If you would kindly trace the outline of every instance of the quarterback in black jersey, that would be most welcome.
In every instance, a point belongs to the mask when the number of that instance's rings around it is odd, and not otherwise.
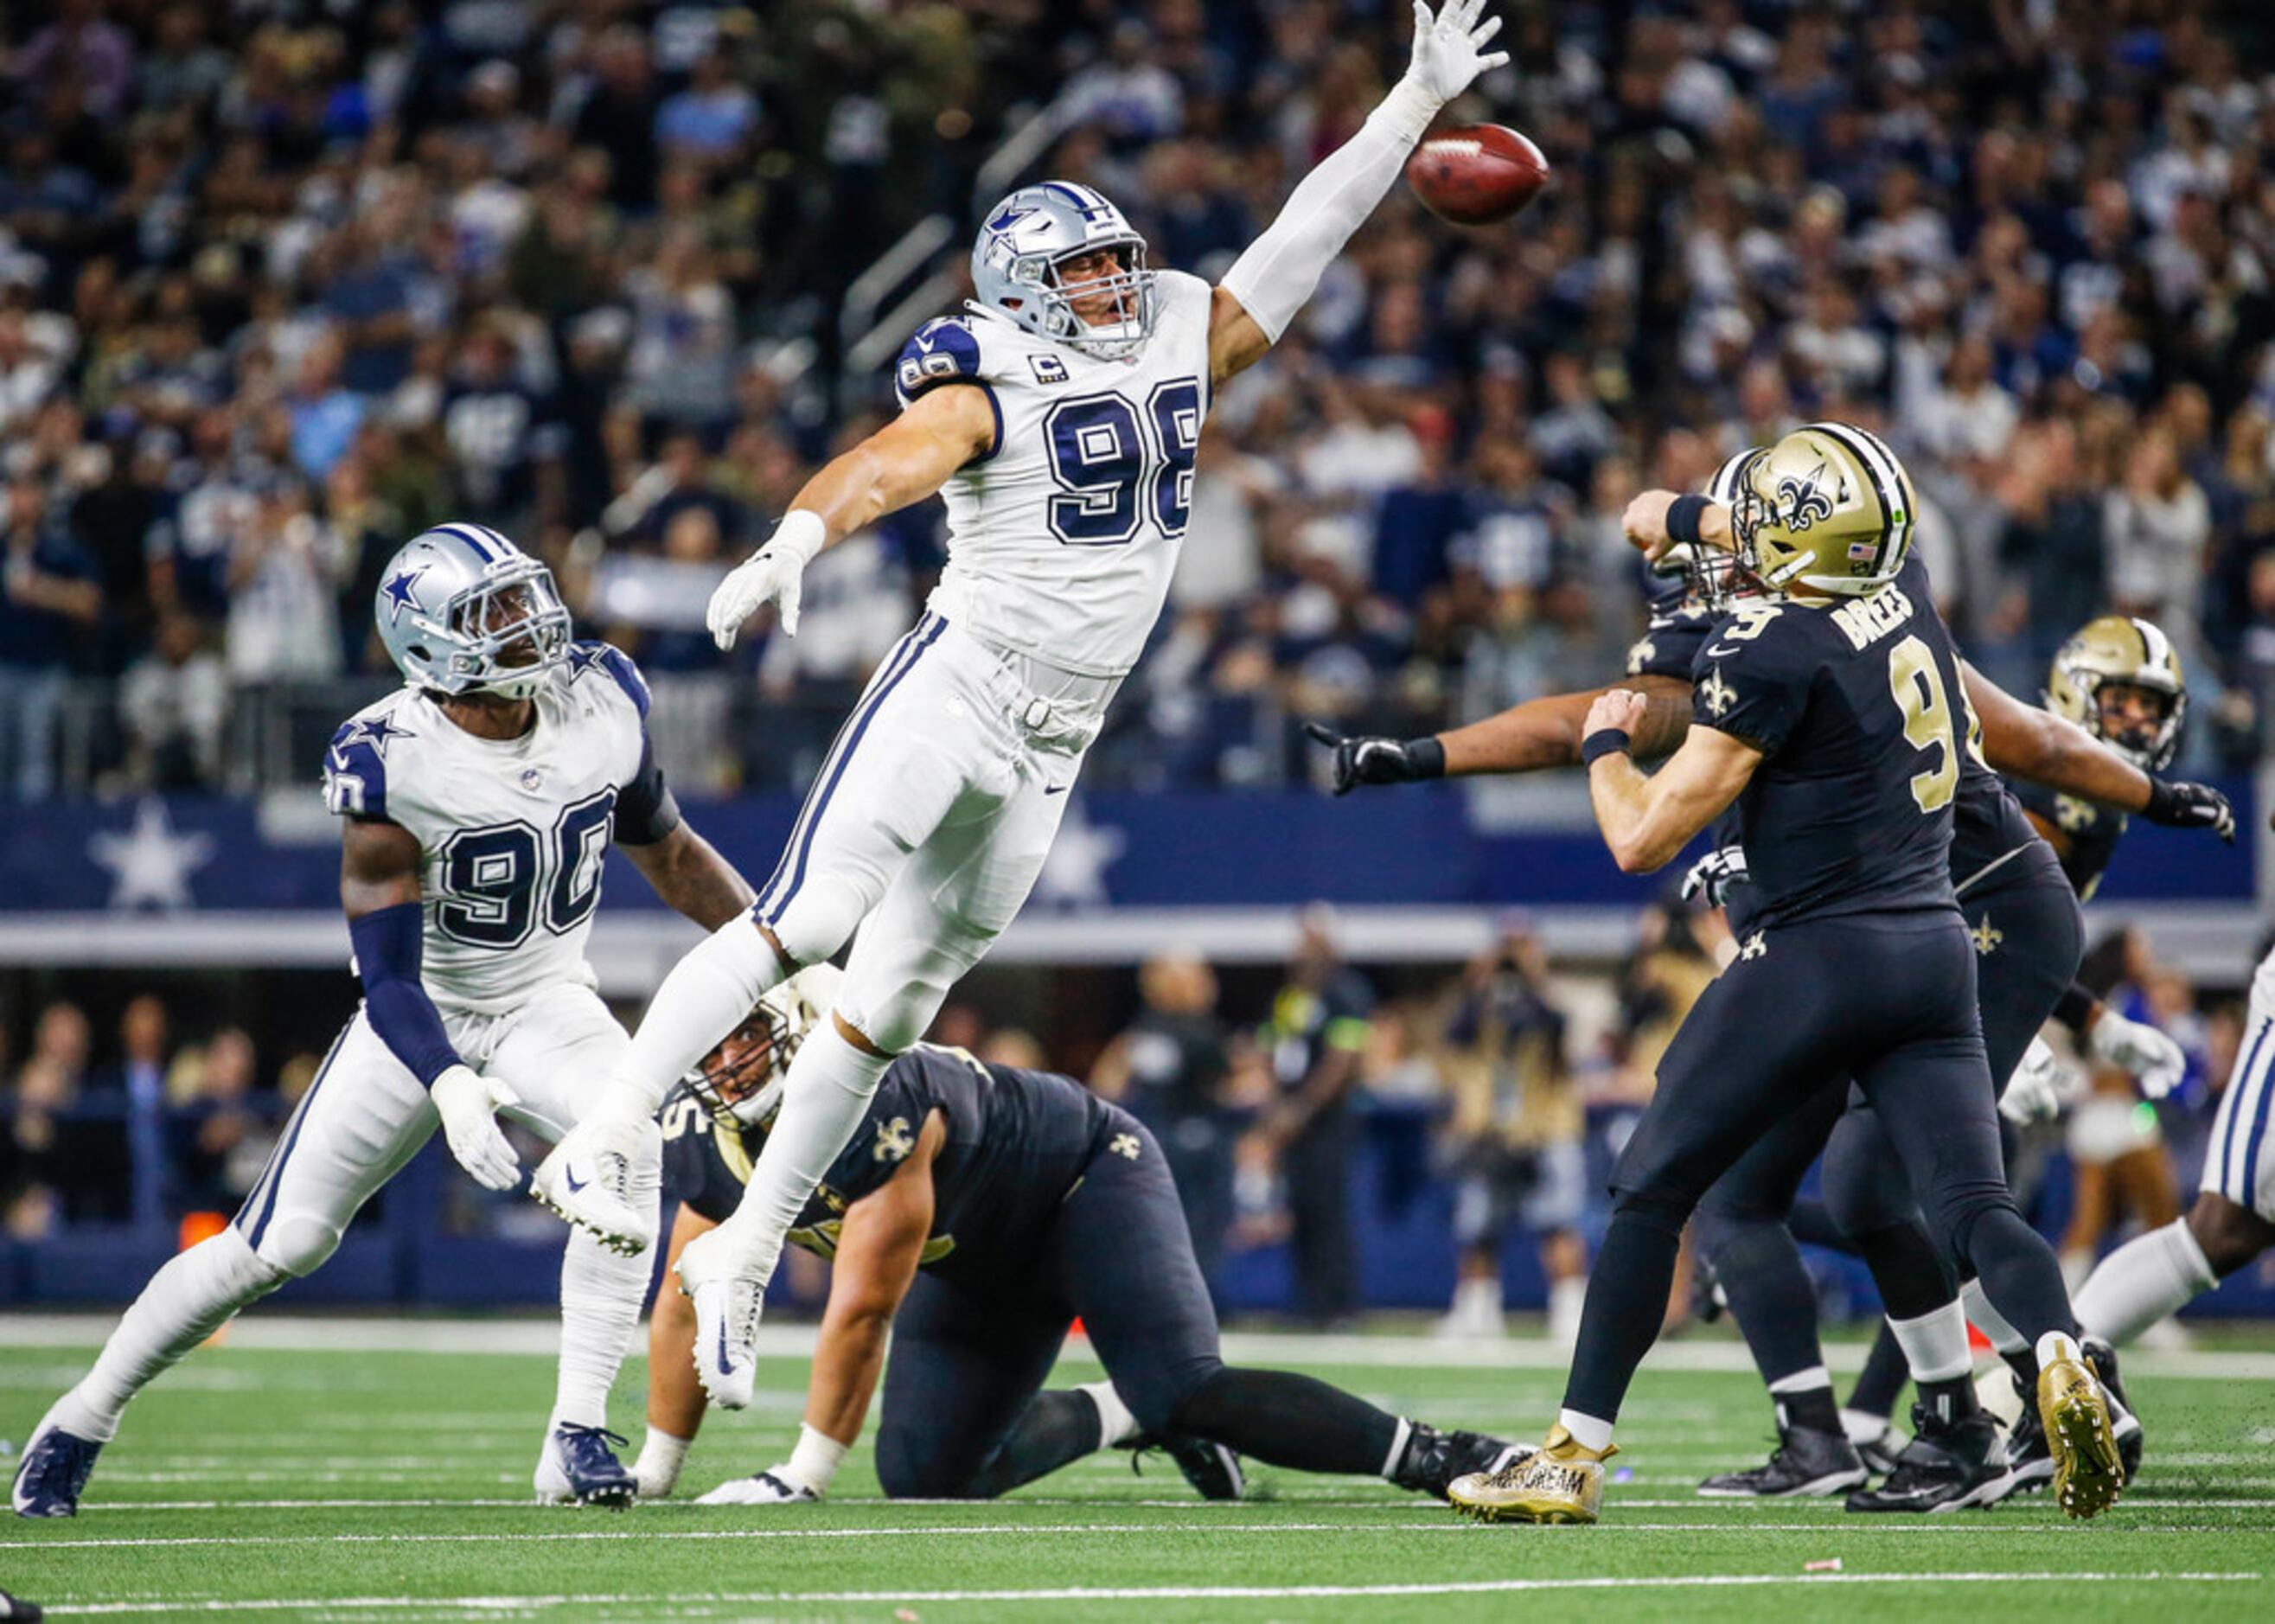
[[[992,1499],[1104,1446],[1161,1446],[1206,1497],[1239,1498],[1242,1455],[1299,1470],[1379,1475],[1401,1487],[1441,1495],[1455,1477],[1505,1466],[1521,1452],[1495,1439],[1410,1422],[1304,1375],[1225,1366],[1218,1353],[1218,1326],[1160,1145],[1139,1121],[1066,1076],[982,1062],[963,1051],[921,1045],[896,1059],[788,1237],[834,1264],[799,1443],[788,1462],[706,1494],[706,1503],[775,1504],[820,1499],[862,1426],[892,1331],[875,1457],[880,1483],[890,1498]],[[665,1192],[681,1203],[673,1250],[730,1216],[773,1122],[795,1047],[831,1006],[835,971],[824,964],[770,992],[665,1106]],[[660,1296],[651,1327],[649,1436],[635,1472],[646,1498],[669,1493],[703,1412],[693,1312],[682,1297]],[[1080,1317],[1109,1379],[1066,1391],[1043,1390],[1071,1322]]]
[[[1518,1466],[1455,1484],[1455,1504],[1479,1514],[1538,1522],[1592,1521],[1620,1400],[1657,1329],[1682,1227],[1712,1184],[1784,1117],[1848,1076],[1874,1106],[1953,1256],[1981,1277],[1991,1301],[2032,1340],[2042,1365],[2037,1399],[2055,1446],[2059,1497],[2073,1515],[2091,1516],[2112,1502],[2122,1482],[2105,1392],[2082,1359],[2054,1254],[2017,1212],[2003,1176],[1993,1089],[1976,1010],[1975,956],[1948,872],[1954,804],[1974,734],[1948,635],[1896,582],[1907,558],[1914,504],[1908,477],[1877,439],[1845,425],[1817,424],[1786,437],[1752,463],[1731,506],[1648,492],[1630,507],[1629,534],[1728,550],[1742,578],[1767,601],[1737,608],[1697,653],[1692,675],[1693,725],[1663,770],[1647,779],[1627,753],[1648,709],[1642,693],[1607,694],[1591,707],[1583,748],[1599,824],[1615,859],[1629,872],[1655,870],[1735,804],[1757,906],[1736,960],[1701,1000],[1663,1061],[1658,1091],[1615,1169],[1614,1216],[1596,1269],[1561,1417],[1539,1454]]]

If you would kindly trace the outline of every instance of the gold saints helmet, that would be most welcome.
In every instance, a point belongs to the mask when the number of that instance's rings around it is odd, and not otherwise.
[[[1797,585],[1831,594],[1859,596],[1873,593],[1895,578],[1908,556],[1916,503],[1911,481],[1896,457],[1877,436],[1851,424],[1818,421],[1780,438],[1748,466],[1732,504],[1733,540],[1740,569],[1770,590],[1786,593]]]
[[[804,1038],[831,1013],[843,973],[826,962],[806,968],[760,996],[749,1016],[707,1054],[681,1080],[685,1091],[707,1109],[721,1125],[770,1129],[780,1107],[783,1081]]]
[[[2176,650],[2158,627],[2145,619],[2110,614],[2088,623],[2063,644],[2053,660],[2046,696],[2047,708],[2081,726],[2150,772],[2167,767],[2178,749],[2187,706],[2185,678]],[[2130,723],[2109,719],[2104,706],[2116,689],[2136,690],[2150,699],[2151,719]]]

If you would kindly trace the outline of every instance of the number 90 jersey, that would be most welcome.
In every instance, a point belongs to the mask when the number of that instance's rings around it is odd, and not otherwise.
[[[1190,517],[1194,463],[1210,398],[1209,329],[1212,289],[1197,276],[1166,271],[1157,273],[1157,324],[1138,354],[1125,360],[1100,359],[1031,334],[984,306],[930,322],[912,337],[898,360],[895,389],[903,406],[930,389],[956,383],[983,389],[996,412],[995,445],[951,477],[943,491],[949,528],[949,563],[931,602],[933,611],[989,640],[1085,676],[1119,677],[1136,664],[1163,605]]]
[[[647,688],[631,660],[608,644],[579,642],[534,696],[536,724],[518,740],[484,740],[458,727],[425,691],[406,687],[363,709],[337,731],[325,757],[325,803],[335,815],[393,823],[409,831],[422,847],[422,982],[440,1007],[493,1014],[516,1008],[543,987],[566,981],[593,985],[584,952],[611,835],[641,845],[664,837],[679,819],[646,738]]]

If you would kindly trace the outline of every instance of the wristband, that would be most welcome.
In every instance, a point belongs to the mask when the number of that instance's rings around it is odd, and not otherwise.
[[[1631,736],[1627,730],[1616,728],[1601,728],[1589,734],[1583,741],[1581,751],[1581,760],[1583,767],[1591,767],[1599,759],[1607,755],[1629,753],[1631,746]]]
[[[1675,498],[1670,505],[1666,517],[1666,527],[1671,541],[1676,544],[1696,548],[1703,545],[1700,525],[1704,514],[1711,504],[1709,498],[1697,494],[1687,494]]]
[[[2171,818],[2176,797],[2170,784],[2165,780],[2151,774],[2148,776],[2150,787],[2149,797],[2140,815],[2151,823],[2165,824]]]
[[[1428,736],[1405,741],[1401,747],[1406,758],[1412,777],[1417,780],[1442,778],[1446,770],[1446,752],[1443,745],[1435,736]]]
[[[2093,994],[2074,981],[2061,993],[2052,1011],[2052,1017],[2080,1036],[2084,1035],[2097,1002]]]
[[[778,550],[795,556],[802,566],[809,563],[824,547],[828,539],[827,525],[821,517],[809,510],[795,509],[784,516],[761,551]]]

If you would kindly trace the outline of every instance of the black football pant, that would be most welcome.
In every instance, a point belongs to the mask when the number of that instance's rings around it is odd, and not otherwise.
[[[1822,1363],[1815,1297],[1788,1222],[1801,1179],[1821,1150],[1825,1206],[1847,1249],[1866,1258],[1890,1316],[1909,1320],[1951,1301],[1951,1273],[1931,1241],[1899,1155],[1870,1103],[1851,1091],[1844,1098],[1829,1091],[1772,1130],[1715,1184],[1699,1205],[1696,1232],[1766,1384]],[[2056,865],[2018,859],[2015,877],[2001,888],[1969,897],[1961,906],[1976,953],[1978,1015],[1992,1076],[2001,1092],[2076,969],[2082,948],[2082,924],[2073,889]],[[1885,1322],[1859,1393],[1863,1407],[1886,1415],[1893,1395],[1882,1396],[1893,1371],[1899,1386],[1907,1368]]]
[[[1952,1258],[1980,1276],[1992,1302],[2027,1336],[2075,1326],[2053,1251],[2020,1216],[2005,1181],[1993,1089],[1976,1011],[1976,950],[1955,908],[1803,921],[1765,931],[1701,997],[1662,1060],[1657,1091],[1614,1169],[1613,1220],[1595,1265],[1564,1404],[1570,1410],[1614,1421],[1635,1370],[1658,1334],[1683,1226],[1716,1181],[1788,1117],[1854,1081],[1877,1114],[1928,1215],[1930,1228]]]
[[[875,1465],[888,1498],[988,1499],[1055,1469],[1099,1446],[1097,1409],[1085,1394],[1041,1391],[1072,1320],[1079,1316],[1116,1392],[1147,1432],[1198,1435],[1269,1463],[1311,1472],[1374,1473],[1385,1470],[1398,1418],[1313,1379],[1287,1372],[1232,1369],[1222,1364],[1215,1316],[1160,1144],[1133,1116],[1114,1110],[1082,1181],[1062,1202],[1032,1265],[979,1283],[919,1273],[897,1317],[884,1383]]]

